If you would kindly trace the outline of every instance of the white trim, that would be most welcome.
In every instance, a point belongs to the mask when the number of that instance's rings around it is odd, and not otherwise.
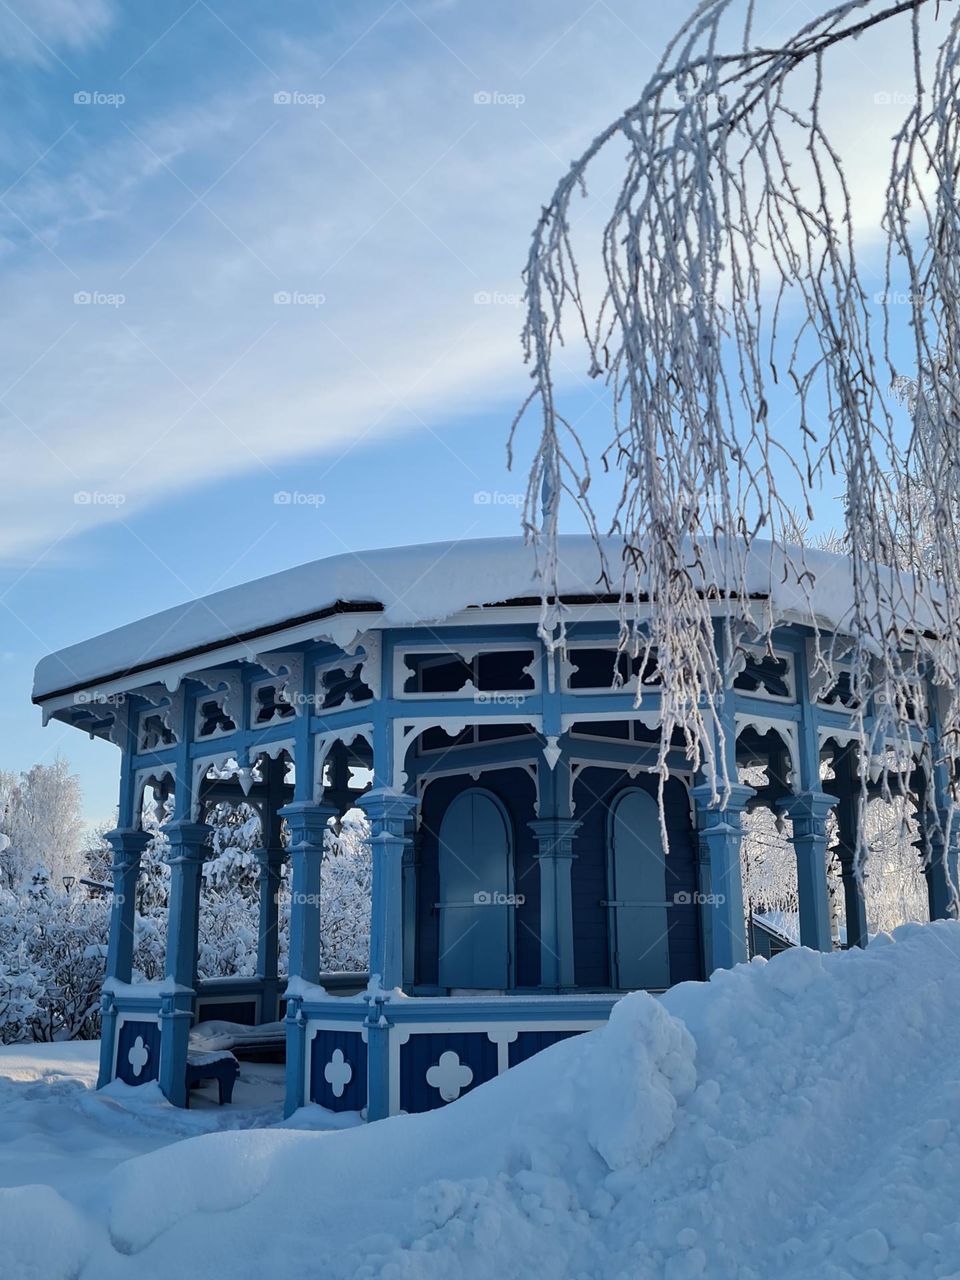
[[[563,647],[561,661],[561,690],[575,697],[586,696],[626,696],[635,698],[640,686],[638,676],[633,674],[619,686],[610,685],[588,686],[573,689],[570,682],[577,666],[567,655],[580,650],[597,650],[611,654],[614,659],[614,670],[616,670],[616,660],[621,652],[615,636],[607,640],[569,640]],[[646,690],[654,691],[661,687],[661,681],[650,681],[641,686]],[[632,662],[634,656],[630,650],[626,649],[623,654]],[[638,657],[643,658],[642,650]]]
[[[796,662],[795,655],[792,651],[774,648],[772,655],[766,647],[741,642],[737,648],[743,659],[734,676],[731,688],[736,695],[770,702],[781,705],[797,705],[797,700]],[[787,662],[783,677],[788,689],[788,695],[778,695],[770,693],[762,687],[754,691],[737,688],[736,681],[746,670],[746,655],[761,659],[770,657]]]
[[[380,700],[378,691],[380,666],[372,651],[363,654],[347,653],[339,657],[332,657],[317,663],[314,669],[313,680],[313,713],[324,718],[333,717]],[[323,685],[323,675],[336,670],[342,670],[346,673],[358,668],[359,679],[371,689],[371,698],[355,699],[349,694],[339,706],[326,707],[325,700],[328,692]],[[379,649],[379,634],[376,640],[376,648]]]
[[[638,721],[651,729],[659,729],[662,725],[662,714],[660,706],[645,708],[634,703],[627,707],[612,711],[599,711],[595,712],[581,710],[576,712],[561,712],[561,733],[570,733],[572,738],[579,738],[583,740],[629,742],[633,739],[602,739],[595,735],[577,734],[573,731],[573,725],[582,722],[628,722],[632,720]]]
[[[363,739],[373,751],[374,728],[373,721],[313,735],[314,753],[313,797],[316,802],[322,801],[323,789],[323,773],[326,762],[332,747],[341,741],[346,746],[350,746],[359,738]]]
[[[533,781],[535,790],[534,813],[539,817],[540,803],[540,793],[537,758],[520,758],[496,762],[484,763],[469,767],[462,766],[448,770],[426,771],[416,776],[416,789],[418,804],[416,819],[418,830],[422,821],[422,804],[427,788],[432,782],[441,778],[467,776],[475,783],[485,773],[517,769],[523,770]]]
[[[269,759],[277,760],[282,752],[286,751],[291,760],[295,762],[295,753],[296,743],[293,737],[284,738],[272,739],[249,746],[247,751],[248,762],[251,766],[257,763],[260,756],[265,756]]]
[[[542,714],[526,715],[520,713],[478,717],[470,716],[464,707],[464,714],[444,716],[393,716],[391,725],[393,733],[393,771],[392,786],[399,791],[404,791],[409,777],[405,767],[408,751],[419,736],[427,729],[439,728],[450,736],[455,736],[468,727],[502,724],[509,725],[527,725],[537,733],[542,733]],[[443,751],[452,751],[457,748],[447,747]],[[519,737],[515,740],[521,742],[525,740]]]
[[[173,789],[176,789],[176,764],[172,762],[168,764],[160,764],[152,766],[146,766],[136,769],[134,777],[134,804],[133,819],[138,829],[141,829],[141,819],[146,787],[150,780],[162,781],[164,777],[169,777]]]
[[[239,778],[242,788],[244,767],[240,758],[242,751],[234,750],[196,757],[192,761],[191,821],[197,822],[200,817],[200,785],[211,767],[224,771],[231,762],[237,766],[228,775]]]
[[[430,644],[422,643],[399,644],[394,648],[392,678],[394,699],[398,701],[462,701],[484,702],[503,697],[525,698],[538,697],[541,692],[540,667],[542,644],[537,638],[526,641],[510,640],[499,643],[467,642],[446,642],[442,638]],[[425,654],[448,658],[458,658],[468,665],[478,656],[502,652],[531,653],[531,661],[522,671],[532,679],[533,688],[518,690],[505,689],[479,690],[470,679],[459,690],[444,692],[404,692],[404,683],[416,674],[404,662],[407,655]]]
[[[135,755],[143,755],[152,753],[162,752],[175,745],[177,741],[177,735],[167,722],[163,714],[163,709],[157,704],[152,704],[138,711],[135,736],[136,742]],[[151,748],[144,748],[142,744],[145,733],[145,720],[156,717],[163,729],[172,736],[170,742],[161,742],[158,746]]]
[[[308,1017],[303,1019],[305,1031],[304,1050],[304,1095],[298,1105],[303,1106],[310,1102],[312,1082],[311,1059],[314,1033],[321,1030],[330,1031],[342,1031],[353,1034],[359,1033],[363,1044],[368,1044],[367,1026],[363,1020],[366,1015],[365,1009],[359,1009],[356,1023],[345,1020],[329,1021],[319,1018]],[[366,1087],[364,1091],[366,1098],[364,1110],[369,1100],[369,1051],[368,1054]]]
[[[162,1035],[162,1025],[161,1016],[159,1011],[151,1018],[149,1009],[142,1012],[131,1011],[125,1012],[118,1012],[116,1019],[113,1048],[111,1063],[111,1080],[118,1079],[117,1072],[117,1061],[119,1050],[119,1041],[122,1027],[128,1022],[147,1023],[155,1022]],[[156,1079],[159,1079],[159,1063],[158,1061]],[[162,1042],[159,1049],[162,1053]]]
[[[655,775],[659,774],[659,768],[655,763],[647,765],[620,761],[593,759],[575,756],[569,756],[568,761],[570,815],[575,815],[575,806],[573,794],[575,783],[583,769],[593,767],[607,769],[625,774],[633,781],[641,774]],[[689,791],[693,781],[692,771],[688,768],[667,767],[668,777],[679,779]]]
[[[762,716],[749,712],[739,712],[735,713],[735,734],[738,739],[744,729],[753,727],[760,737],[764,737],[768,732],[772,731],[778,734],[786,747],[790,761],[790,771],[785,781],[790,790],[794,789],[800,777],[800,755],[798,722],[779,720],[774,713],[769,716]]]
[[[288,725],[294,722],[303,709],[297,706],[297,696],[299,692],[293,673],[289,671],[286,675],[271,674],[251,682],[248,688],[248,722],[250,731],[255,732],[280,725]],[[286,695],[293,716],[282,716],[276,710],[269,721],[257,721],[257,714],[259,707],[257,700],[257,691],[268,686],[274,687],[277,703],[282,695]]]

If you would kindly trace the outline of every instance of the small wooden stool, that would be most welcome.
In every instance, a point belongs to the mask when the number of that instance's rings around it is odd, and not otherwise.
[[[227,1050],[217,1052],[188,1052],[186,1075],[187,1104],[189,1108],[190,1090],[206,1080],[214,1079],[218,1082],[219,1106],[231,1102],[234,1086],[239,1073],[239,1063],[232,1053]]]

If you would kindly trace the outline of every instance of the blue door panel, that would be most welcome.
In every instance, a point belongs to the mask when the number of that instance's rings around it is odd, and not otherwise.
[[[439,896],[440,932],[439,981],[440,987],[503,990],[509,986],[511,913],[509,905],[511,848],[507,823],[498,802],[488,793],[472,789],[456,797],[445,812],[439,831]]]
[[[629,788],[617,800],[611,814],[611,894],[610,907],[613,923],[615,956],[614,965],[619,989],[665,988],[670,986],[670,964],[666,864],[661,837],[657,802],[648,792]]]

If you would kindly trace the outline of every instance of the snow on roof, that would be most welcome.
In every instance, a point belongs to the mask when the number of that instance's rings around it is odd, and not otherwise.
[[[262,639],[270,633],[310,622],[314,636],[347,645],[364,629],[440,623],[467,608],[540,597],[535,549],[518,537],[437,543],[348,553],[320,559],[178,605],[47,656],[35,668],[34,701],[83,689],[242,640],[263,651],[276,646]],[[816,578],[814,587],[798,585],[796,570],[785,572],[785,553],[768,542],[755,541],[746,567],[749,593],[771,601],[778,620],[810,620],[813,611],[823,626],[838,626],[850,608],[851,580],[847,558],[820,551],[803,550],[803,562]],[[562,595],[594,598],[618,591],[623,543],[611,539],[603,544],[612,582],[603,585],[597,544],[587,535],[569,535],[559,538],[559,582]],[[726,554],[722,539],[718,547],[707,546],[706,586],[722,588],[736,577],[736,557]]]

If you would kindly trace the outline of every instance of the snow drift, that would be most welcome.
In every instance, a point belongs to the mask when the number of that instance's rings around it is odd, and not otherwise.
[[[203,1275],[211,1280],[285,1274],[307,1277],[600,1277],[741,1280],[854,1280],[858,1277],[957,1277],[960,1246],[955,1186],[960,1170],[960,924],[936,923],[877,938],[867,951],[824,956],[801,948],[676,988],[659,1000],[637,993],[619,1002],[607,1027],[555,1046],[441,1111],[334,1134],[275,1129],[192,1138],[122,1165],[82,1204],[40,1187],[0,1192],[5,1276],[97,1280]]]

